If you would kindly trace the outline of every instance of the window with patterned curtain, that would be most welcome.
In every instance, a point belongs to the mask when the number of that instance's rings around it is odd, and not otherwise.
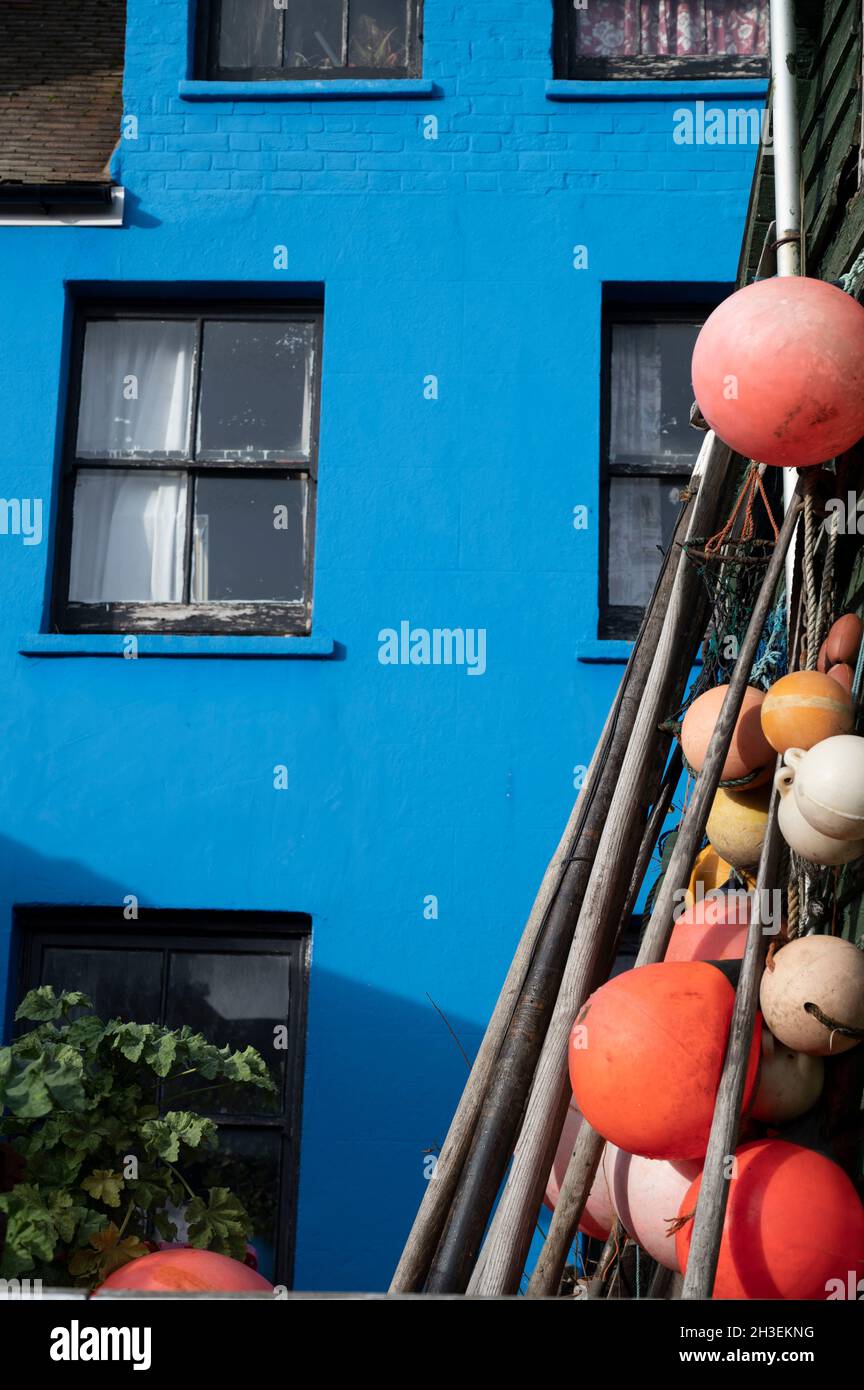
[[[590,0],[580,9],[570,0],[559,0],[556,22],[556,63],[558,77],[676,76],[682,73],[698,73],[704,76],[760,75],[767,71],[769,11],[768,0]]]

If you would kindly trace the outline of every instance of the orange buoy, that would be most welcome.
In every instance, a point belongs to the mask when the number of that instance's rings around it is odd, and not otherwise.
[[[651,1158],[693,1159],[702,1157],[706,1150],[736,992],[723,972],[713,964],[697,961],[653,964],[628,971],[603,984],[585,1003],[572,1029],[569,1047],[569,1070],[574,1099],[587,1120],[603,1137],[625,1151]],[[761,1021],[754,1031],[745,1089],[745,1110],[755,1089],[760,1047]]]
[[[272,1291],[273,1287],[263,1276],[241,1262],[211,1251],[173,1246],[133,1260],[123,1265],[108,1276],[99,1289],[147,1290],[173,1292],[207,1292]]]
[[[854,714],[851,695],[838,688],[839,682],[816,671],[797,671],[782,677],[769,688],[761,707],[761,722],[763,731],[772,748],[782,754],[792,747],[809,749],[826,738],[851,732],[854,724]]]
[[[825,641],[826,660],[829,664],[852,663],[856,660],[861,644],[864,625],[856,614],[848,613],[837,619],[830,629]]]
[[[607,1145],[604,1156],[611,1152],[614,1156],[611,1166],[612,1198],[615,1210],[628,1233],[649,1255],[667,1268],[678,1270],[675,1235],[669,1231],[669,1224],[676,1219],[686,1192],[701,1169],[701,1162],[694,1160],[675,1161],[651,1159],[626,1153]]]
[[[850,448],[864,435],[864,308],[837,287],[812,278],[792,276],[762,280],[738,290],[717,307],[704,324],[695,345],[692,362],[693,389],[702,414],[723,441],[745,457],[770,465],[807,466],[823,463]]]
[[[613,1157],[616,1151],[607,1147],[604,1152],[579,1222],[579,1230],[592,1237],[605,1240],[610,1232],[616,1216],[612,1201],[610,1176]],[[583,1122],[583,1116],[571,1098],[555,1157],[550,1171],[544,1196],[544,1204],[554,1211],[576,1139]]]
[[[832,1291],[832,1281],[841,1280],[843,1288],[854,1287],[864,1273],[864,1210],[850,1178],[838,1165],[816,1151],[771,1138],[745,1144],[736,1151],[734,1172],[731,1178],[713,1293],[714,1299],[826,1300]],[[701,1184],[701,1173],[685,1194],[678,1217],[687,1218],[675,1237],[680,1270],[686,1270],[693,1228],[693,1215]]]
[[[766,782],[773,771],[774,755],[762,729],[760,713],[764,697],[763,692],[753,687],[747,687],[721,774],[721,780],[737,780],[758,772],[746,785],[754,787]],[[694,700],[686,712],[681,729],[681,744],[685,758],[695,772],[701,771],[707,751],[728,687],[722,684],[706,691]]]
[[[668,961],[712,961],[741,959],[744,953],[750,916],[750,896],[744,889],[723,893],[711,893],[687,907],[677,916],[664,959]]]

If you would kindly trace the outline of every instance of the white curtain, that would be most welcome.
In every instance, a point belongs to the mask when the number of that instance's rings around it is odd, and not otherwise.
[[[659,335],[653,324],[615,325],[613,332],[611,375],[611,422],[610,455],[612,460],[635,457],[646,462],[661,452],[662,379]]]
[[[128,602],[181,602],[183,593],[183,561],[186,521],[186,476],[178,472],[106,468],[78,470],[75,486],[69,600],[87,603]]]
[[[118,320],[87,323],[76,451],[79,457],[119,457],[137,454],[188,454],[192,365],[196,328],[190,321]]]
[[[615,478],[611,479],[609,505],[609,602],[613,605],[644,606],[650,598],[662,558],[658,547],[663,543],[662,488],[672,485],[661,480],[646,478]]]

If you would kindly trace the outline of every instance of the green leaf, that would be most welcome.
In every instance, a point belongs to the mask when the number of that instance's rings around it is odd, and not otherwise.
[[[120,1207],[120,1193],[125,1185],[122,1175],[108,1170],[95,1170],[79,1184],[94,1200],[99,1201],[110,1207]]]
[[[206,1203],[198,1196],[187,1204],[184,1215],[188,1225],[188,1237],[191,1245],[196,1248],[206,1248],[242,1261],[245,1257],[245,1245],[247,1237],[251,1234],[251,1225],[247,1212],[238,1199],[225,1188],[213,1188],[208,1190]]]
[[[44,985],[28,992],[15,1014],[16,1021],[23,1020],[35,1022],[44,1022],[63,1017],[73,1008],[79,1007],[92,1008],[91,1000],[81,992],[64,992],[56,996],[53,986]]]
[[[212,1143],[216,1137],[216,1127],[213,1121],[190,1112],[174,1111],[167,1113],[163,1118],[146,1122],[139,1127],[149,1154],[154,1154],[172,1164],[179,1159],[181,1143],[191,1149]]]
[[[39,1189],[29,1184],[21,1183],[7,1193],[0,1194],[0,1211],[5,1217],[5,1235],[0,1264],[0,1276],[15,1277],[33,1270],[38,1260],[49,1262],[53,1259],[58,1241],[58,1233],[54,1215],[46,1206]]]

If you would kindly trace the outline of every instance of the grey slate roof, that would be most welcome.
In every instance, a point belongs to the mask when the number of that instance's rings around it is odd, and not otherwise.
[[[55,184],[109,181],[107,165],[120,133],[126,0],[0,0],[0,183]]]

